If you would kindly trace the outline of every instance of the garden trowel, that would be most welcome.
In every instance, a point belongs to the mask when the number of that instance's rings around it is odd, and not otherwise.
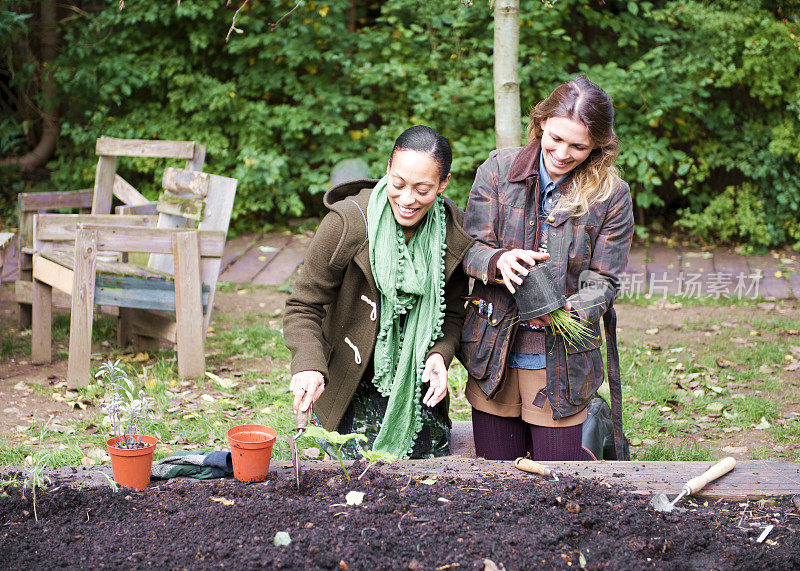
[[[539,474],[548,477],[552,477],[555,482],[559,480],[557,473],[547,466],[534,461],[529,458],[523,457],[515,459],[514,466],[523,471]]]
[[[289,442],[295,478],[296,485],[298,489],[300,488],[301,474],[301,467],[299,454],[297,448],[296,441],[304,432],[309,422],[310,410],[298,412],[296,419],[296,432],[293,436],[289,438]]]
[[[665,493],[659,493],[652,497],[649,503],[656,511],[671,512],[677,502],[685,496],[693,494],[699,491],[709,483],[713,481],[732,470],[736,464],[736,460],[732,457],[725,457],[712,466],[702,474],[687,481],[680,492],[671,503]]]

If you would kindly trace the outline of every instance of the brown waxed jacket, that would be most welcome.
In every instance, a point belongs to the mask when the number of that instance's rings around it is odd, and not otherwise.
[[[367,203],[377,180],[365,179],[337,185],[326,193],[325,204],[331,210],[323,219],[306,253],[303,268],[286,303],[284,326],[285,343],[292,353],[291,374],[309,370],[320,371],[325,379],[325,390],[314,406],[314,412],[326,429],[335,430],[348,406],[358,385],[365,373],[374,351],[380,308],[380,296],[370,267],[366,220]],[[463,214],[452,202],[446,199],[445,278],[446,309],[442,337],[436,340],[430,351],[441,353],[448,367],[457,349],[465,312],[464,297],[467,293],[468,281],[460,263],[473,241],[462,228]]]
[[[538,204],[540,140],[534,140],[524,147],[493,151],[478,170],[470,196],[465,218],[465,229],[476,241],[463,260],[466,273],[476,279],[471,296],[492,303],[492,316],[480,315],[472,304],[468,308],[458,356],[489,399],[500,390],[505,379],[507,358],[516,332],[516,303],[504,284],[495,282],[495,266],[500,254],[511,249],[533,249],[539,238],[540,225]],[[585,408],[604,378],[599,319],[612,305],[619,283],[619,276],[625,269],[633,232],[632,201],[628,185],[621,180],[609,199],[590,208],[589,212],[579,218],[558,212],[546,220],[549,258],[547,262],[557,282],[575,311],[592,328],[592,338],[581,346],[567,345],[545,328],[547,391],[555,419],[573,415]]]

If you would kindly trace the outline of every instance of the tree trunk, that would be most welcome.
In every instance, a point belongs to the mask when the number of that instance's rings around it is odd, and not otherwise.
[[[52,75],[52,68],[58,52],[58,37],[56,16],[57,10],[54,0],[42,0],[40,4],[41,62],[40,82],[43,102],[40,114],[43,123],[41,137],[35,148],[29,153],[21,157],[0,159],[1,166],[16,165],[23,171],[29,171],[43,166],[52,155],[55,149],[59,133],[58,114]]]
[[[500,148],[517,147],[521,145],[521,110],[519,92],[518,65],[519,31],[519,0],[496,0],[494,6],[494,50],[493,63],[496,147]]]

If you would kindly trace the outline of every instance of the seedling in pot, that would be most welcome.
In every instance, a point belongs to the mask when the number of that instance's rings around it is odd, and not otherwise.
[[[106,398],[102,406],[108,417],[117,449],[133,449],[146,447],[146,443],[142,442],[141,437],[145,432],[150,408],[155,402],[142,390],[136,393],[134,383],[128,379],[128,375],[124,368],[120,366],[120,359],[115,362],[107,361],[101,365],[99,370],[95,376],[101,384],[106,385]]]
[[[314,438],[319,438],[329,443],[334,451],[347,480],[351,479],[349,474],[343,462],[342,450],[345,445],[352,440],[359,441],[367,441],[366,436],[357,433],[341,434],[335,431],[328,431],[321,427],[312,425],[306,428],[305,435]]]

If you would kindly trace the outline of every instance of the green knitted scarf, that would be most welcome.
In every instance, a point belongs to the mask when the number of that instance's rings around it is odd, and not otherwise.
[[[421,427],[421,380],[426,355],[435,340],[441,337],[445,306],[444,295],[445,211],[443,198],[439,195],[407,244],[401,227],[396,221],[387,197],[387,178],[383,177],[373,189],[367,208],[370,265],[380,293],[380,321],[374,356],[374,384],[381,394],[390,397],[380,430],[373,445],[373,449],[392,453],[401,458],[408,458]]]

